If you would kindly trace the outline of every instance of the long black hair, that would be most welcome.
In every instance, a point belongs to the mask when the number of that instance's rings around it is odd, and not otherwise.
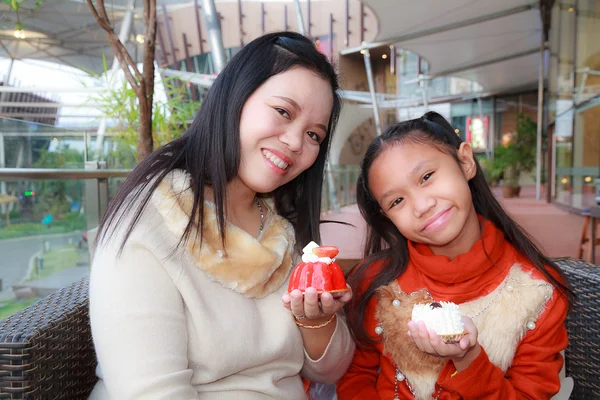
[[[337,75],[326,57],[318,51],[311,40],[295,32],[276,32],[259,37],[249,43],[233,57],[214,81],[190,127],[181,137],[156,150],[142,161],[132,172],[110,204],[101,222],[98,233],[98,241],[105,239],[111,227],[118,226],[128,211],[133,211],[133,217],[120,247],[121,251],[147,204],[154,190],[168,173],[177,169],[184,170],[189,174],[194,200],[190,218],[180,242],[187,241],[197,220],[200,228],[195,233],[200,236],[204,225],[204,190],[207,185],[212,189],[221,240],[225,241],[225,224],[224,205],[227,197],[226,184],[237,176],[240,163],[240,122],[242,109],[248,98],[266,81],[273,76],[297,67],[307,68],[323,78],[331,85],[333,104],[325,138],[321,143],[319,153],[313,165],[291,181],[271,192],[278,213],[290,221],[295,229],[297,251],[310,240],[320,240],[319,223],[321,208],[321,193],[325,166],[332,135],[339,116],[341,105]],[[139,204],[135,210],[131,210],[133,204]]]
[[[376,339],[364,330],[363,320],[367,304],[378,288],[396,279],[404,273],[409,261],[408,242],[395,226],[380,210],[380,206],[369,190],[369,172],[373,163],[387,146],[400,143],[412,142],[433,145],[451,156],[460,164],[457,153],[462,141],[448,122],[440,115],[434,112],[429,112],[422,117],[391,125],[380,137],[376,137],[369,146],[362,161],[357,187],[357,200],[360,211],[367,224],[367,234],[364,251],[364,260],[354,268],[349,277],[349,282],[352,287],[358,288],[368,279],[373,278],[364,290],[356,291],[355,296],[347,306],[349,321],[353,333],[358,342],[363,345],[375,343]],[[568,299],[572,299],[573,293],[566,278],[558,266],[539,249],[521,227],[508,216],[491,191],[479,164],[475,158],[476,175],[468,182],[476,212],[493,223],[504,233],[506,240],[514,246],[516,250],[528,258],[535,267]],[[557,271],[565,283],[561,283],[548,272],[548,267]],[[380,261],[382,268],[375,272],[370,268],[375,261]]]

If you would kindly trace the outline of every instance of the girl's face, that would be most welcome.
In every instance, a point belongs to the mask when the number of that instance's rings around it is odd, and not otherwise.
[[[240,125],[241,160],[237,179],[253,192],[266,193],[272,191],[297,177],[314,163],[319,153],[320,145],[325,138],[333,104],[333,96],[331,86],[327,81],[310,70],[298,67],[272,77],[266,81],[248,98],[242,110]]]
[[[414,242],[428,244],[434,253],[444,255],[453,258],[468,251],[479,238],[480,229],[468,182],[476,173],[476,167],[470,146],[464,142],[457,152],[461,165],[450,155],[430,145],[408,141],[402,144],[396,143],[386,147],[373,163],[369,172],[369,189],[380,206],[383,214],[390,219],[403,236]]]

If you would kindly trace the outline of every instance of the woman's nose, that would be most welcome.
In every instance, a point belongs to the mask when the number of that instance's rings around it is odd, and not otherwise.
[[[286,145],[290,150],[297,153],[301,151],[302,147],[303,139],[303,133],[293,129],[287,129],[284,133],[280,135],[280,141]]]

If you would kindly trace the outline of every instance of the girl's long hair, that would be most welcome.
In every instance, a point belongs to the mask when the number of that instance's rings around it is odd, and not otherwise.
[[[357,200],[360,211],[367,224],[367,234],[364,252],[365,259],[351,271],[348,281],[353,288],[360,288],[365,282],[369,282],[364,290],[357,290],[354,297],[347,306],[347,312],[351,329],[358,342],[363,345],[373,344],[378,340],[366,332],[363,321],[367,305],[377,288],[396,279],[404,273],[409,261],[409,256],[407,239],[402,235],[391,221],[380,212],[380,206],[370,192],[368,178],[371,165],[388,145],[410,142],[432,145],[451,155],[460,163],[457,153],[462,141],[455,133],[453,127],[440,115],[434,112],[428,112],[423,117],[398,123],[389,127],[381,136],[374,139],[368,148],[362,162],[357,187]],[[567,279],[553,260],[544,255],[520,226],[513,220],[507,214],[491,191],[479,164],[476,159],[476,175],[468,182],[476,212],[493,223],[504,233],[506,240],[531,261],[532,265],[544,275],[561,293],[571,300],[574,295]],[[556,279],[549,273],[548,268],[556,270],[560,275],[564,283]],[[375,271],[371,268],[376,261],[380,267]]]
[[[194,197],[192,212],[179,244],[188,240],[196,221],[200,221],[196,236],[200,236],[204,225],[204,189],[208,186],[213,190],[215,207],[221,240],[225,241],[225,223],[224,206],[227,197],[226,184],[237,176],[240,163],[240,121],[242,109],[248,98],[268,79],[296,67],[307,68],[323,78],[330,84],[334,100],[325,138],[321,144],[318,156],[313,165],[293,180],[275,190],[272,195],[278,213],[290,221],[295,229],[297,251],[310,240],[320,240],[319,224],[321,211],[321,195],[325,165],[332,135],[340,113],[341,101],[338,92],[339,87],[336,73],[326,57],[318,51],[311,40],[295,32],[276,32],[259,37],[249,43],[233,57],[215,80],[189,129],[179,138],[156,150],[141,162],[128,177],[111,203],[100,224],[98,234],[98,244],[108,238],[110,230],[120,224],[125,216],[131,212],[132,218],[120,247],[121,251],[139,219],[152,194],[163,178],[172,171],[178,169],[188,172]]]

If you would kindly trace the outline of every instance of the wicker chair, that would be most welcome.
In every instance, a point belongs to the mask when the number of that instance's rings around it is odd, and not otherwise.
[[[600,267],[578,260],[567,260],[558,262],[569,279],[578,298],[567,318],[566,324],[569,335],[569,344],[566,350],[566,374],[574,379],[574,387],[571,398],[577,400],[600,399],[600,271]]]
[[[0,399],[86,399],[91,391],[97,379],[95,369],[97,362],[92,342],[88,311],[88,294],[89,278],[84,278],[79,281],[54,293],[16,314],[0,322]]]
[[[96,382],[95,368],[97,362],[91,338],[88,311],[88,277],[55,293],[14,315],[0,322],[0,399],[86,399]],[[600,399],[600,308],[600,267],[576,260],[564,260],[559,262],[572,284],[579,298],[565,322],[571,339],[566,351],[566,375],[575,379],[575,385],[571,398],[579,400]]]

